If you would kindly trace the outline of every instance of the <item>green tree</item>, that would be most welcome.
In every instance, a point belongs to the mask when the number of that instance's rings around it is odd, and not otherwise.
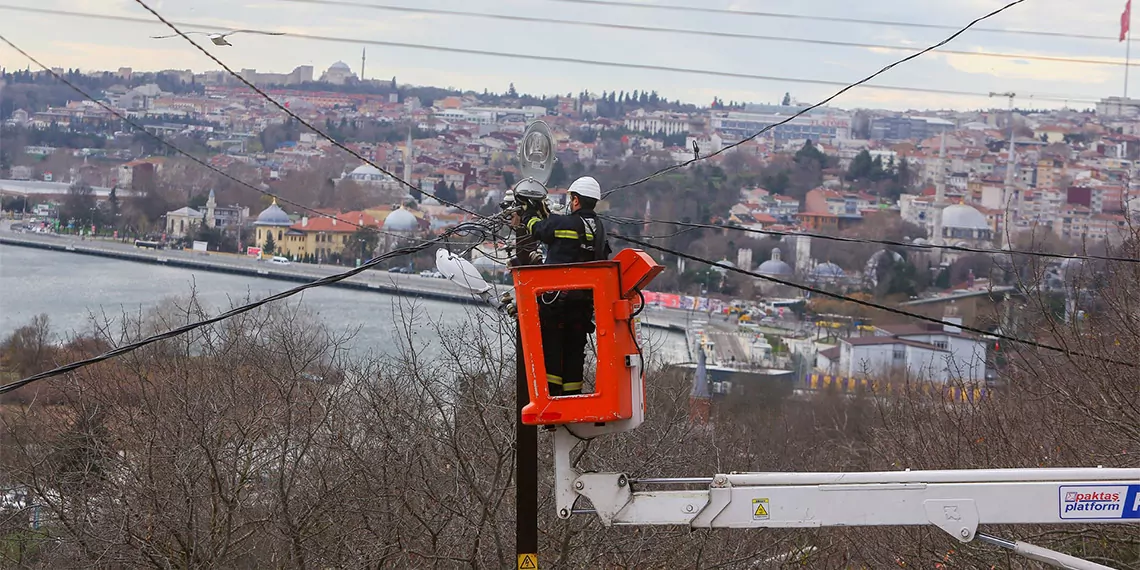
[[[551,188],[556,188],[565,184],[568,178],[567,173],[562,161],[555,161],[553,168],[552,168],[548,186]]]
[[[346,259],[352,259],[359,258],[363,261],[369,259],[377,249],[379,245],[379,234],[374,230],[370,228],[358,228],[349,238],[344,247],[343,257]]]
[[[870,178],[873,165],[873,161],[868,150],[864,149],[853,158],[849,166],[845,177],[849,181],[866,180]]]
[[[93,188],[85,182],[79,181],[74,183],[69,187],[68,192],[60,207],[60,217],[64,220],[74,220],[81,222],[94,223],[97,210]]]
[[[518,97],[518,93],[513,83],[513,82],[509,84],[509,87],[507,92],[507,96],[512,98],[516,98]]]
[[[790,93],[786,92],[784,96],[781,104],[784,106],[790,106],[792,102],[791,98]]]
[[[813,143],[811,139],[807,139],[799,151],[796,152],[794,160],[798,164],[813,162],[817,163],[821,169],[828,167],[829,158],[826,154],[819,150]]]
[[[453,203],[457,201],[456,191],[453,184],[443,184],[441,183],[435,187],[434,192],[435,196],[439,198],[442,201],[452,202]]]
[[[272,231],[267,231],[267,236],[262,248],[264,253],[272,255],[276,252],[276,244],[273,236]]]

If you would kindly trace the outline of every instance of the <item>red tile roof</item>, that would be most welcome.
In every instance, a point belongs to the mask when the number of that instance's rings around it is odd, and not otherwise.
[[[357,211],[340,214],[336,214],[337,219],[326,217],[313,217],[296,222],[289,229],[307,232],[353,233],[358,230],[357,226],[380,227],[380,222],[375,218],[362,212]]]

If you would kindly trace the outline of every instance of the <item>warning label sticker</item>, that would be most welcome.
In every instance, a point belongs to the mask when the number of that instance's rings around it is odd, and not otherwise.
[[[752,500],[753,516],[753,520],[769,520],[769,498],[755,498]]]
[[[537,554],[519,554],[517,560],[517,570],[537,570],[538,567],[537,562]]]

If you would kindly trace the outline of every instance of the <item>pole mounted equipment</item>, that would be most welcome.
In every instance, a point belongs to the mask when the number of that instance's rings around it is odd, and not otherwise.
[[[544,186],[549,182],[555,158],[554,149],[555,145],[552,133],[549,127],[544,121],[536,120],[529,125],[525,131],[518,147],[518,151],[522,174],[523,178],[533,178]]]

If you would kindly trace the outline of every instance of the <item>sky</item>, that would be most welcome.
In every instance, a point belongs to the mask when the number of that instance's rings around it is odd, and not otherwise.
[[[287,72],[299,65],[312,65],[317,76],[336,61],[345,61],[359,74],[362,47],[367,49],[366,78],[397,79],[397,83],[504,92],[512,82],[520,92],[537,94],[653,90],[668,98],[707,106],[716,96],[725,101],[778,102],[787,91],[797,102],[814,103],[834,93],[840,87],[794,82],[790,79],[853,82],[908,54],[892,50],[624,30],[393,11],[282,0],[147,0],[152,8],[176,23],[278,31],[346,40],[328,41],[286,36],[234,35],[231,47],[205,46],[232,69],[253,68],[263,72]],[[964,95],[856,88],[832,102],[835,107],[905,110],[1003,108],[1007,100],[988,98],[990,92],[1015,92],[1021,108],[1091,107],[1091,101],[1124,93],[1124,67],[934,53],[898,66],[874,81],[878,84],[977,93]],[[157,40],[148,37],[171,32],[133,0],[0,0],[0,33],[48,66],[97,70],[131,67],[136,70],[189,69],[199,72],[218,67],[180,38]],[[926,47],[952,34],[951,30],[674,11],[536,0],[348,0],[352,2],[648,26],[915,47]],[[1126,44],[1116,41],[1125,0],[1027,0],[978,26],[1105,36],[1100,40],[967,31],[946,49],[1064,57],[1124,62]],[[646,5],[665,4],[960,26],[1008,3],[1000,0],[802,0],[795,2],[768,0],[634,0]],[[585,63],[549,62],[378,45],[362,45],[360,40],[411,43],[503,53],[528,54],[766,76],[774,79],[716,77],[671,71],[618,68]],[[22,12],[5,7],[64,10],[150,20],[143,23]],[[31,64],[22,56],[0,43],[0,65],[13,70]],[[1139,66],[1130,72],[1130,93],[1140,97]]]

